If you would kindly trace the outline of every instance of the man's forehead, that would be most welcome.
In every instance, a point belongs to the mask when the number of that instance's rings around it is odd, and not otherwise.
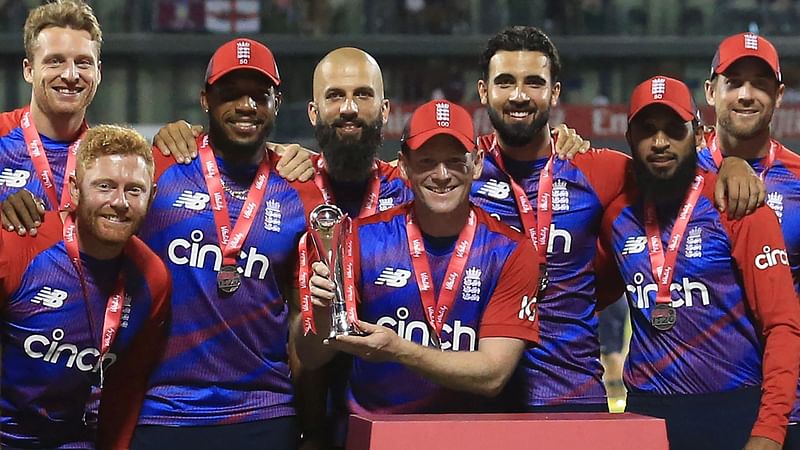
[[[363,61],[362,63],[347,64],[331,63],[323,63],[317,72],[314,81],[315,92],[328,90],[333,88],[346,89],[348,90],[365,87],[370,88],[375,91],[382,93],[383,84],[380,70],[376,67]]]
[[[544,53],[537,51],[524,51],[499,51],[493,55],[489,62],[489,70],[493,73],[516,72],[529,72],[532,74],[538,74],[545,70],[549,73],[550,61],[549,57]]]

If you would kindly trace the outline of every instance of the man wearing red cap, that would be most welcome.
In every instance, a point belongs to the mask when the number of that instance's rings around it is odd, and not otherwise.
[[[414,202],[354,222],[346,248],[352,248],[353,277],[344,279],[344,290],[357,290],[359,297],[357,326],[364,334],[360,336],[343,336],[322,341],[329,331],[329,305],[335,287],[324,264],[315,262],[311,284],[317,333],[298,339],[299,358],[310,368],[326,363],[339,351],[354,355],[346,393],[349,411],[383,413],[464,412],[486,410],[486,398],[497,394],[507,381],[527,343],[537,341],[537,259],[531,243],[525,237],[493,219],[469,202],[470,184],[480,175],[482,156],[475,148],[471,117],[461,106],[439,99],[418,107],[411,117],[404,134],[399,166],[415,194]]]
[[[706,101],[716,109],[716,131],[706,135],[707,148],[699,153],[700,166],[715,172],[724,156],[736,156],[746,159],[764,182],[767,193],[766,202],[778,217],[786,242],[789,262],[793,272],[795,291],[800,295],[800,214],[789,214],[800,209],[800,157],[770,136],[770,124],[775,108],[780,107],[784,89],[782,81],[778,54],[774,46],[763,37],[748,33],[728,37],[721,43],[713,61],[710,79],[706,83]],[[800,448],[800,401],[796,401],[793,409],[787,433],[786,448]]]
[[[609,207],[604,216],[601,241],[609,254],[613,254],[622,275],[630,306],[633,330],[625,374],[629,411],[665,418],[671,449],[779,449],[784,436],[800,364],[800,308],[792,284],[788,258],[778,222],[770,209],[761,207],[741,219],[731,219],[714,208],[715,175],[697,166],[696,142],[702,137],[689,88],[678,80],[658,75],[637,86],[631,96],[626,137],[632,150],[636,186],[631,186]]]
[[[294,394],[288,364],[287,343],[289,316],[288,305],[294,293],[297,245],[310,210],[323,200],[311,183],[288,182],[275,173],[276,154],[266,149],[266,140],[274,124],[280,101],[280,76],[270,49],[255,41],[239,37],[219,47],[210,60],[200,100],[209,117],[208,133],[196,138],[200,157],[187,164],[176,164],[172,157],[155,154],[159,193],[143,227],[140,237],[166,262],[177,288],[173,296],[173,318],[165,357],[153,375],[132,445],[133,449],[291,449],[297,447],[298,431],[295,423]]]

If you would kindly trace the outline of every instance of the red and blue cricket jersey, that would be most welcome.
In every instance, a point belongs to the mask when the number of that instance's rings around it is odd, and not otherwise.
[[[455,293],[455,301],[445,320],[441,337],[441,348],[445,351],[476,351],[482,337],[507,337],[536,343],[538,336],[538,324],[536,298],[538,263],[532,244],[520,234],[500,223],[478,208],[474,208],[478,224],[461,282]],[[410,255],[406,227],[406,215],[414,205],[410,203],[354,222],[354,238],[356,285],[360,293],[359,319],[390,328],[403,338],[425,346],[433,345],[432,328],[427,322]],[[354,357],[346,391],[349,410],[353,413],[407,413],[474,412],[485,410],[487,401],[479,396],[447,389],[430,381],[400,364],[370,362]],[[438,248],[425,244],[432,273],[432,283],[437,297],[454,247]]]
[[[91,448],[118,449],[127,448],[147,386],[149,374],[160,358],[166,338],[170,285],[168,273],[160,259],[137,238],[132,238],[121,257],[111,260],[98,260],[81,253],[81,262],[89,297],[85,300],[79,276],[66,251],[62,235],[62,223],[57,213],[49,212],[35,238],[0,230],[0,302],[2,314],[2,376],[0,392],[0,439],[4,445],[20,448]],[[121,271],[124,277],[125,295],[119,330],[109,352],[100,360],[100,344],[107,301]],[[101,363],[105,372],[103,388],[100,392],[99,421],[96,401]]]
[[[759,158],[748,161],[757,174],[763,173],[763,180],[767,194],[766,203],[774,212],[781,226],[794,282],[795,291],[800,295],[800,214],[791,213],[800,209],[800,155],[796,154],[778,142],[773,140],[775,151],[775,160],[765,173],[764,158]],[[715,172],[719,171],[709,148],[704,148],[698,153],[699,165],[705,169]],[[798,383],[797,394],[799,398],[795,403],[790,419],[795,422],[800,420],[800,383]],[[706,136],[707,142],[711,142],[717,137],[712,133]]]
[[[0,114],[0,159],[0,201],[17,191],[24,188],[28,190],[36,196],[44,201],[47,210],[58,209],[58,205],[51,205],[41,180],[37,174],[30,156],[20,123],[23,108],[9,112]],[[43,135],[39,136],[49,163],[57,196],[61,196],[69,146],[74,142],[59,141],[53,140]]]
[[[521,404],[508,405],[513,409],[564,404],[605,404],[606,400],[602,377],[597,329],[594,259],[603,211],[623,189],[629,156],[608,149],[593,149],[571,161],[555,159],[553,163],[553,185],[552,196],[553,214],[547,251],[547,266],[549,285],[539,301],[540,343],[527,351],[508,387],[508,401]],[[481,178],[472,185],[472,201],[506,224],[518,229],[522,228],[518,210],[508,176],[500,168],[489,150],[498,145],[493,134],[479,137],[478,144],[486,153]],[[548,158],[527,162],[504,159],[504,163],[510,174],[524,190],[532,206],[537,204],[539,176]]]
[[[670,291],[677,316],[676,324],[667,331],[656,330],[651,323],[651,313],[655,305],[657,282],[653,276],[643,221],[643,203],[634,189],[619,197],[607,211],[603,223],[603,244],[618,264],[631,310],[632,336],[624,376],[628,390],[640,394],[666,396],[717,393],[761,385],[763,393],[758,418],[751,434],[782,441],[788,416],[795,398],[795,388],[800,362],[800,306],[793,288],[787,253],[780,228],[772,210],[763,207],[740,220],[729,219],[717,211],[713,202],[715,176],[703,170],[705,181],[702,193],[691,215],[678,250]],[[662,247],[666,249],[675,219],[660,223]]]
[[[271,169],[265,194],[255,214],[255,219],[241,249],[237,262],[242,284],[233,294],[222,296],[218,293],[217,276],[223,261],[200,157],[185,165],[175,164],[173,159],[155,152],[158,192],[141,232],[141,237],[165,262],[177,287],[172,297],[173,319],[165,357],[152,377],[152,385],[146,397],[139,423],[170,426],[194,426],[240,423],[294,415],[293,392],[288,363],[287,346],[289,327],[288,297],[296,284],[297,247],[300,237],[306,230],[309,211],[322,202],[314,183],[289,183]],[[256,174],[257,166],[234,166],[217,157],[216,161],[225,184],[233,191],[246,191]],[[231,225],[235,224],[244,202],[225,192]],[[271,165],[275,167],[278,158],[270,151]]]

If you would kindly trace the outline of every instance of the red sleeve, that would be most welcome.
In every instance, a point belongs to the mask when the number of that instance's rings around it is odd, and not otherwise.
[[[732,254],[742,275],[742,281],[748,305],[761,329],[764,342],[762,396],[758,417],[751,434],[783,442],[789,413],[796,398],[796,389],[800,364],[800,303],[795,293],[785,245],[780,227],[774,214],[769,208],[761,206],[752,214],[740,220],[730,220],[723,214],[719,218],[727,229],[732,247]]]
[[[144,397],[147,390],[150,375],[160,361],[167,341],[170,311],[171,281],[164,263],[143,244],[137,237],[136,240],[132,255],[134,259],[141,262],[137,265],[144,273],[151,292],[152,306],[148,320],[133,340],[131,344],[119,357],[118,361],[111,367],[105,380],[101,396],[97,437],[97,450],[124,450],[129,448]]]
[[[613,222],[619,215],[624,208],[631,204],[631,190],[627,186],[623,193],[613,200],[611,204],[605,209],[596,246],[596,253],[593,263],[595,274],[595,293],[597,301],[597,311],[601,310],[618,300],[625,292],[625,285],[618,267],[614,254],[612,239]]]
[[[538,257],[530,240],[522,237],[518,242],[517,247],[507,259],[504,264],[493,293],[483,314],[480,326],[480,338],[493,337],[504,337],[517,338],[536,343],[539,338],[539,324],[536,304],[538,295],[539,271]]]
[[[0,229],[0,307],[19,287],[30,262],[35,258],[37,254],[49,248],[63,239],[62,232],[62,222],[58,212],[47,211],[44,216],[42,224],[38,229],[36,236],[20,236],[15,233]]]
[[[625,154],[614,150],[593,148],[587,153],[577,155],[572,162],[578,167],[587,179],[604,209],[608,207],[614,199],[622,193],[630,182],[634,181],[631,175],[630,168],[631,158]]]
[[[164,156],[161,152],[156,146],[152,146],[151,151],[153,156],[155,168],[153,181],[157,182],[160,178],[163,173],[170,167],[176,163],[176,162],[173,156]]]
[[[20,126],[20,123],[22,116],[24,108],[20,108],[15,110],[6,112],[0,113],[0,136],[4,136],[14,129]]]

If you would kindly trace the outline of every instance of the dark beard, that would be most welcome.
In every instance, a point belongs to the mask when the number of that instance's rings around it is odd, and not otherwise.
[[[502,142],[506,145],[513,147],[522,147],[531,143],[534,139],[548,123],[550,110],[548,109],[543,111],[529,124],[519,123],[521,124],[508,124],[504,122],[501,116],[492,107],[487,109],[491,124],[497,132]]]
[[[634,167],[636,178],[644,199],[652,201],[661,212],[671,213],[680,208],[688,190],[692,184],[696,175],[697,155],[695,151],[691,151],[684,160],[680,163],[672,177],[668,179],[663,179],[655,177],[638,157],[633,158]]]
[[[380,115],[375,121],[368,123],[360,119],[346,119],[338,118],[331,124],[325,124],[318,118],[315,127],[315,135],[322,153],[325,159],[327,172],[330,178],[335,181],[362,182],[368,179],[372,172],[373,165],[377,156],[378,148],[383,144],[382,119]],[[340,138],[336,132],[336,128],[346,122],[351,122],[361,127],[361,135],[357,138]]]
[[[229,140],[221,124],[215,121],[211,115],[209,115],[209,138],[212,145],[217,150],[222,152],[226,160],[233,162],[251,160],[253,155],[262,150],[266,141],[272,130],[272,123],[265,126],[255,143],[251,144],[241,144]]]

